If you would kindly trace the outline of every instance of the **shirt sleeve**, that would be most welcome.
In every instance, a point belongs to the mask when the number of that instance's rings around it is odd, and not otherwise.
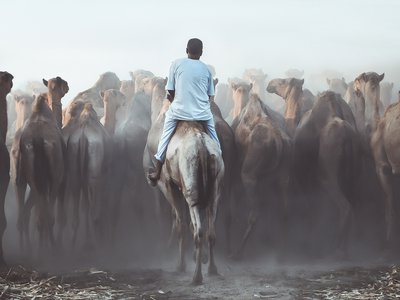
[[[214,84],[212,76],[210,72],[209,73],[208,87],[208,91],[207,92],[208,96],[215,96]]]
[[[166,86],[166,90],[175,90],[175,63],[174,61],[171,65],[169,72],[168,80]]]

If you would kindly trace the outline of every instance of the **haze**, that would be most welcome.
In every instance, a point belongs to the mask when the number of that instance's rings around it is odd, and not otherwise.
[[[269,78],[280,76],[289,68],[304,70],[306,79],[305,86],[313,86],[314,90],[328,87],[315,87],[311,81],[307,82],[307,76],[329,73],[346,76],[346,80],[351,80],[360,73],[368,71],[385,72],[385,80],[399,82],[400,59],[399,55],[400,1],[319,1],[315,0],[247,1],[170,1],[133,1],[125,0],[103,1],[56,1],[44,0],[36,1],[20,0],[6,1],[1,2],[2,19],[0,29],[2,40],[0,51],[0,69],[14,74],[16,87],[21,86],[27,81],[60,76],[69,82],[70,91],[65,98],[66,102],[82,90],[92,86],[100,74],[107,71],[113,71],[122,79],[129,79],[128,71],[140,68],[147,69],[159,76],[166,76],[172,60],[184,56],[187,39],[197,37],[204,41],[204,53],[202,60],[215,66],[218,77],[224,82],[230,77],[241,76],[245,68],[262,68]]]

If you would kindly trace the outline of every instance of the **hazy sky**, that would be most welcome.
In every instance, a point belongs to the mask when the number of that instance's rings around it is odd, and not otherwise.
[[[0,70],[6,70],[14,75],[17,88],[26,81],[61,76],[69,82],[70,92],[65,99],[71,99],[80,91],[92,86],[100,74],[106,71],[113,71],[122,79],[129,79],[128,71],[140,68],[151,70],[157,75],[166,77],[171,60],[184,56],[187,39],[197,37],[204,41],[204,53],[202,60],[215,66],[219,78],[223,81],[230,77],[241,76],[245,68],[262,68],[271,78],[283,75],[288,68],[305,69],[307,87],[307,76],[328,70],[337,71],[346,76],[355,76],[364,71],[386,72],[386,79],[397,80],[400,68],[400,0],[352,0],[334,1],[312,0],[270,0],[224,1],[132,0],[87,1],[79,0],[60,1],[48,0],[0,0],[1,16],[0,36],[2,40],[0,50]]]

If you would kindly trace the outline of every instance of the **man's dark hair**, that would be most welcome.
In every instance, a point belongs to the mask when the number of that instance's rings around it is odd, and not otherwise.
[[[187,49],[188,53],[195,55],[201,55],[202,53],[203,48],[203,44],[201,40],[196,38],[193,38],[189,40],[187,44]]]

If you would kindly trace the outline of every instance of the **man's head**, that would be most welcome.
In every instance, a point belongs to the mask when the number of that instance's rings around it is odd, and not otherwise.
[[[189,40],[187,44],[186,53],[187,53],[189,58],[194,59],[198,59],[201,57],[203,49],[203,44],[201,40],[196,38],[193,38]]]

